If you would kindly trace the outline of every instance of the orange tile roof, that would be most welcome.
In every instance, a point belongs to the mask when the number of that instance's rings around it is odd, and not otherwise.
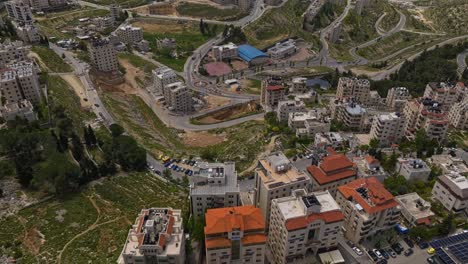
[[[416,223],[419,225],[430,225],[431,223],[431,221],[429,217],[424,217],[426,218],[417,219]]]
[[[343,154],[334,154],[323,158],[323,159],[320,165],[320,168],[325,172],[329,172],[349,167],[352,167],[354,164]]]
[[[253,230],[264,229],[265,227],[263,216],[260,209],[253,206],[239,206],[237,207],[233,207],[213,209],[209,209],[205,215],[206,225],[204,229],[206,234],[216,234],[221,233],[230,232],[234,229],[244,231]]]
[[[271,86],[267,86],[266,89],[266,90],[271,91],[275,91],[282,90],[285,88],[281,85],[269,85]]]
[[[288,231],[291,231],[304,228],[308,226],[311,223],[317,220],[322,220],[326,222],[327,223],[331,223],[341,221],[345,218],[341,211],[336,210],[334,211],[328,211],[328,212],[312,214],[305,217],[300,217],[289,219],[286,221],[285,225]]]
[[[365,159],[368,164],[370,164],[379,163],[379,159],[378,161],[377,159],[370,155],[366,155]]]
[[[164,247],[166,242],[166,238],[164,234],[159,234],[159,238],[158,243],[160,247]]]
[[[169,216],[169,219],[166,233],[170,235],[172,234],[174,222],[175,222],[174,216]]]
[[[338,191],[347,199],[353,198],[353,200],[360,204],[367,213],[371,214],[385,210],[394,207],[398,206],[398,204],[395,200],[392,194],[386,190],[382,183],[381,183],[374,177],[367,178],[361,178],[353,181],[345,185],[338,187]],[[360,193],[355,190],[361,187],[368,188],[368,194],[370,203],[363,198]]]
[[[242,244],[245,245],[258,244],[262,244],[266,243],[266,236],[263,234],[253,234],[249,235],[245,235],[241,240]]]
[[[352,168],[350,168],[340,172],[328,174],[325,174],[321,169],[314,165],[307,167],[307,170],[312,177],[321,185],[336,181],[347,178],[351,177],[355,177],[357,175],[355,170]]]
[[[213,238],[209,239],[205,239],[205,245],[207,249],[218,248],[226,248],[231,247],[231,242],[229,239],[225,238]]]

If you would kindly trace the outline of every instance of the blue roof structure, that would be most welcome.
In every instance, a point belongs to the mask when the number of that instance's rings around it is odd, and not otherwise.
[[[434,248],[438,257],[441,259],[444,264],[468,263],[468,231],[460,234],[455,235],[432,241],[429,245]]]
[[[266,54],[254,47],[246,44],[242,45],[241,44],[238,48],[238,52],[239,56],[240,57],[244,60],[248,62],[256,58],[264,57],[268,57]]]

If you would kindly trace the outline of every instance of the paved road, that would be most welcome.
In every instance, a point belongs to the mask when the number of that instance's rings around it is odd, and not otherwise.
[[[458,73],[460,77],[462,77],[461,76],[467,67],[466,61],[466,57],[468,54],[468,50],[466,50],[461,53],[457,55]]]
[[[380,24],[383,19],[387,14],[385,11],[378,19],[375,24],[374,26],[377,33],[381,36],[383,36],[386,32],[382,29],[380,28]]]
[[[94,3],[83,1],[76,1],[80,4],[78,5],[91,7],[93,8],[106,10],[110,10],[109,6],[99,5]]]

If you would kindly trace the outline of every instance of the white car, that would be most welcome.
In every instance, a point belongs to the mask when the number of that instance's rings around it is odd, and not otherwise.
[[[363,253],[358,247],[354,247],[352,248],[358,256],[362,256],[363,254]]]
[[[383,256],[380,252],[379,250],[375,249],[373,249],[373,251],[377,256],[379,259],[383,258]]]

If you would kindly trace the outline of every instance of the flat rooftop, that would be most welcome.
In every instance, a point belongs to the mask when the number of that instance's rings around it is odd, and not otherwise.
[[[226,193],[237,193],[240,191],[239,186],[237,180],[237,174],[235,170],[235,162],[215,163],[208,163],[204,162],[206,163],[201,163],[194,169],[194,173],[191,177],[190,195],[222,195]],[[209,179],[214,179],[217,177],[223,177],[222,185],[218,185],[208,184]]]
[[[400,205],[414,217],[417,219],[427,218],[428,217],[434,216],[434,213],[430,210],[431,204],[428,202],[422,199],[418,194],[414,192],[415,193],[409,193],[404,195],[396,196],[395,198]]]
[[[260,177],[264,185],[268,188],[275,188],[287,184],[308,179],[308,176],[304,173],[297,170],[282,153],[278,153],[271,155],[265,159],[261,159],[259,162],[261,166],[264,170],[260,169],[257,169],[258,176]],[[277,172],[278,166],[285,166],[284,169],[279,168],[281,169]]]
[[[305,198],[315,198],[316,202],[318,202],[319,207],[319,211],[314,213],[323,213],[331,211],[342,210],[327,190],[321,192],[314,192],[310,193],[303,197],[297,197],[293,196],[281,198],[277,199],[277,204],[280,211],[286,220],[303,216],[307,216],[307,207],[303,200]]]

